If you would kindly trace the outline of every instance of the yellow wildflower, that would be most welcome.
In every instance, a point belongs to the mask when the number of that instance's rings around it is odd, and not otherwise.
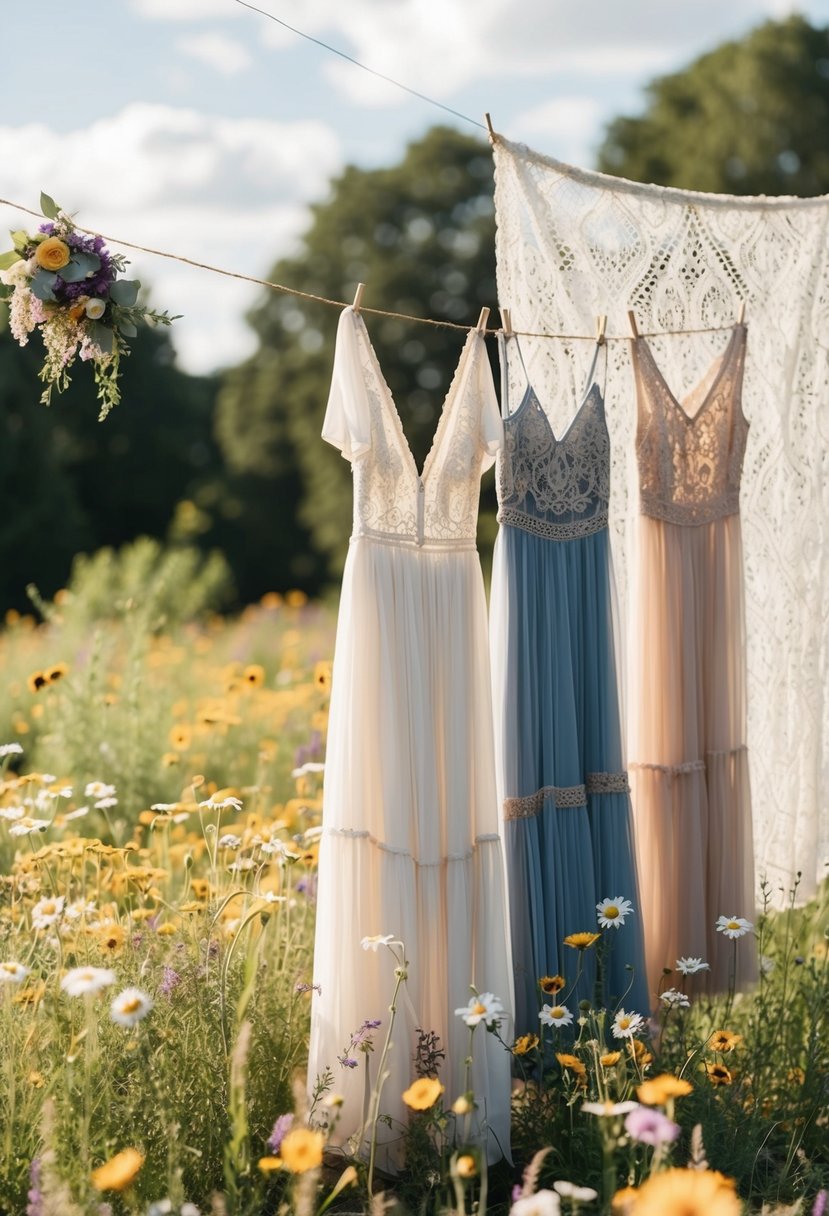
[[[26,682],[28,687],[31,692],[36,693],[48,685],[49,681],[47,675],[42,671],[35,671],[28,676]]]
[[[266,1174],[280,1170],[283,1166],[283,1161],[281,1157],[277,1156],[267,1156],[259,1159],[258,1164],[259,1170]]]
[[[600,1057],[600,1064],[606,1068],[614,1067],[619,1061],[621,1057],[621,1051],[612,1051],[604,1053]]]
[[[265,671],[264,667],[258,664],[251,664],[245,668],[242,675],[242,679],[245,684],[252,687],[262,687],[265,682]]]
[[[581,931],[567,936],[563,939],[563,943],[566,945],[582,951],[588,949],[598,941],[601,935],[597,933]]]
[[[107,1162],[93,1171],[91,1175],[92,1184],[98,1191],[123,1191],[134,1181],[144,1162],[144,1156],[133,1148],[128,1148],[117,1154]]]
[[[693,1088],[690,1082],[671,1074],[662,1074],[642,1083],[637,1089],[637,1095],[640,1102],[646,1105],[663,1105],[670,1099],[691,1094]]]
[[[404,1101],[412,1110],[423,1111],[432,1107],[444,1091],[444,1086],[435,1078],[418,1078],[402,1095]]]
[[[732,1181],[717,1171],[670,1168],[651,1175],[638,1191],[634,1209],[635,1216],[664,1216],[668,1213],[680,1213],[684,1216],[739,1216],[743,1209]]]
[[[457,1158],[455,1169],[458,1176],[462,1178],[469,1178],[474,1177],[477,1172],[477,1165],[474,1157],[468,1154],[465,1154]]]
[[[702,1066],[708,1076],[709,1080],[714,1087],[731,1085],[733,1079],[731,1071],[725,1065],[709,1062],[705,1062]]]
[[[554,976],[545,976],[539,979],[539,986],[544,993],[548,995],[554,995],[563,989],[566,985],[566,981],[564,977],[559,974]]]
[[[285,1168],[293,1173],[302,1173],[319,1166],[322,1161],[324,1138],[320,1132],[300,1127],[288,1132],[281,1143],[281,1156]]]
[[[727,1030],[718,1030],[713,1032],[708,1041],[708,1047],[712,1050],[718,1053],[724,1053],[732,1051],[742,1040],[743,1036]]]
[[[525,1055],[539,1046],[539,1036],[530,1033],[522,1036],[516,1040],[513,1046],[513,1055]]]

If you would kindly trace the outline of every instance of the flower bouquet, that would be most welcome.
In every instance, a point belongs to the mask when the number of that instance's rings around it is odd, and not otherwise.
[[[118,380],[121,357],[130,351],[126,340],[136,335],[138,322],[169,325],[176,317],[149,309],[138,303],[140,281],[121,277],[129,262],[122,254],[111,253],[100,236],[88,235],[77,229],[72,219],[44,192],[39,200],[45,220],[34,234],[21,229],[11,233],[14,249],[0,256],[0,280],[6,287],[0,291],[9,301],[9,321],[12,334],[21,346],[27,345],[30,334],[38,328],[45,345],[45,360],[39,374],[46,386],[40,401],[49,406],[53,389],[62,392],[70,385],[69,371],[77,356],[93,365],[100,406],[99,420],[103,420],[120,399]]]

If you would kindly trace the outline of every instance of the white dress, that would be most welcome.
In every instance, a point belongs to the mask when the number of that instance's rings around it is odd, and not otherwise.
[[[345,1097],[336,1131],[338,1142],[360,1136],[366,1061],[374,1082],[394,985],[394,960],[387,949],[363,950],[361,938],[387,933],[404,942],[409,976],[397,1013],[380,1109],[392,1122],[379,1124],[379,1165],[392,1170],[401,1164],[400,1139],[409,1113],[400,1096],[416,1077],[413,1061],[419,1029],[438,1034],[446,1056],[439,1073],[447,1108],[464,1090],[470,1031],[454,1010],[469,1003],[471,985],[500,997],[507,1014],[500,1033],[511,1041],[511,976],[505,919],[504,873],[498,827],[485,592],[475,543],[480,477],[501,445],[503,430],[482,334],[469,332],[421,475],[418,471],[361,316],[348,307],[340,318],[334,370],[323,434],[353,464],[355,520],[344,575],[335,650],[320,855],[314,979],[308,1086],[328,1068],[334,1075],[333,1090]],[[510,1056],[482,1024],[475,1031],[471,1080],[490,1161],[509,1153]],[[365,1019],[381,1019],[373,1056],[344,1050]],[[345,1053],[358,1060],[358,1068],[343,1067],[337,1059]]]

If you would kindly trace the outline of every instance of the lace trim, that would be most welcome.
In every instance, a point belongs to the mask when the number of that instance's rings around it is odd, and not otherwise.
[[[357,840],[366,840],[381,851],[410,860],[420,868],[430,868],[440,866],[448,862],[468,861],[473,857],[478,845],[492,843],[500,844],[500,837],[497,833],[481,834],[475,837],[471,848],[462,853],[448,854],[436,861],[422,861],[413,855],[410,850],[392,845],[382,841],[366,829],[356,829],[327,827],[324,831],[326,835],[335,836]]]
[[[588,794],[620,793],[625,794],[631,792],[627,772],[623,771],[616,773],[599,772],[588,774],[586,778],[586,789]]]
[[[420,543],[415,536],[409,537],[403,535],[380,533],[362,527],[359,531],[354,533],[350,539],[350,543],[354,543],[359,540],[367,540],[373,543],[392,547],[426,551],[443,550],[477,552],[476,541],[467,539],[433,539],[427,538]]]
[[[556,808],[573,807],[586,807],[588,795],[608,793],[619,793],[628,794],[630,789],[627,774],[625,771],[616,773],[597,772],[587,774],[585,784],[568,787],[545,786],[530,795],[505,799],[503,806],[503,819],[508,820],[533,817],[540,812],[548,798],[552,799]]]
[[[646,516],[659,519],[678,525],[704,525],[732,515],[739,514],[739,491],[731,491],[715,501],[704,503],[689,503],[683,504],[661,500],[644,492],[640,494],[641,513]]]
[[[685,762],[675,765],[667,765],[645,762],[634,762],[629,765],[629,769],[650,771],[662,773],[671,777],[685,775],[695,772],[705,772],[709,762],[713,760],[728,758],[747,752],[747,745],[742,744],[733,748],[719,751],[710,751],[705,754],[705,759],[699,759]]]
[[[566,540],[582,537],[593,534],[606,528],[608,524],[608,511],[602,511],[590,518],[564,523],[553,522],[536,517],[514,508],[504,507],[498,513],[497,518],[500,523],[512,526],[547,539]]]

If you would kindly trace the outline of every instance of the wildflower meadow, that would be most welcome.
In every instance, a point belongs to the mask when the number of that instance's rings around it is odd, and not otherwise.
[[[337,1136],[340,1069],[360,1069],[365,1076],[364,1139],[371,1146],[384,1113],[383,1067],[406,981],[407,949],[390,924],[362,945],[398,979],[392,1009],[366,1009],[362,1027],[343,1026],[343,1057],[305,1087],[318,852],[335,612],[299,592],[267,596],[235,617],[219,615],[227,575],[221,560],[145,542],[76,562],[70,585],[47,604],[32,590],[32,612],[7,614],[0,639],[0,1211],[11,1216],[249,1216],[332,1212],[505,1213],[521,1216],[739,1216],[740,1212],[821,1216],[829,1188],[829,903],[826,885],[809,904],[764,888],[765,905],[751,922],[724,908],[719,926],[735,950],[758,949],[761,977],[752,992],[695,997],[693,979],[707,960],[685,957],[664,978],[657,1012],[573,1001],[562,976],[538,976],[538,1028],[515,1039],[503,1016],[503,994],[472,991],[457,1015],[469,1028],[470,1054],[490,1034],[512,1055],[514,1080],[511,1158],[489,1168],[471,1131],[484,1118],[473,1091],[450,1093],[441,1078],[442,1045],[425,1029],[412,1059],[408,1125],[399,1128],[407,1168],[391,1178]],[[581,956],[606,951],[639,911],[624,892],[607,892],[591,925],[574,925],[566,943]]]

